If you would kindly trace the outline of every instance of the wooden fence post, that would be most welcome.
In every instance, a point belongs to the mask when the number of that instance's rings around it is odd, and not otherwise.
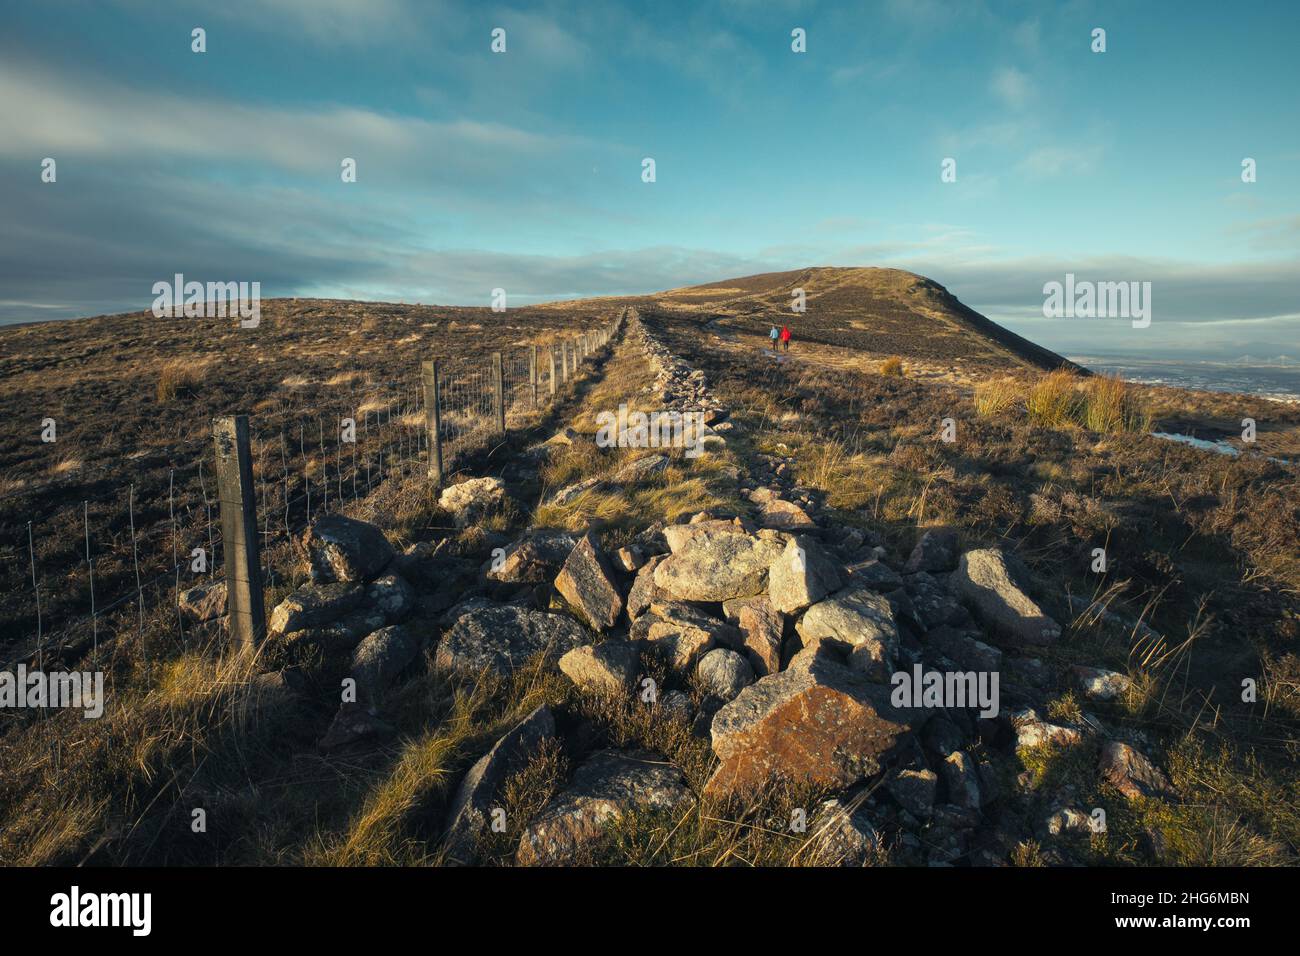
[[[496,427],[498,432],[502,433],[506,431],[505,417],[506,411],[506,401],[504,391],[503,361],[501,352],[493,353],[492,367],[493,387],[495,398],[494,414]]]
[[[536,408],[538,396],[538,365],[537,361],[538,353],[538,347],[534,344],[530,347],[529,362],[529,373],[531,392],[531,399],[532,407]]]
[[[553,346],[548,348],[549,360],[549,386],[552,399],[555,397],[557,389],[557,367],[555,350]]]
[[[439,487],[443,481],[443,459],[441,441],[440,388],[439,360],[435,359],[424,361],[421,365],[429,449],[429,462],[428,477]]]
[[[562,382],[567,383],[569,379],[569,368],[568,345],[562,340],[560,344],[561,353],[562,375]]]
[[[266,634],[266,625],[256,509],[256,488],[253,482],[249,437],[249,423],[246,414],[213,419],[216,467],[230,631],[236,644],[241,650],[257,648]]]

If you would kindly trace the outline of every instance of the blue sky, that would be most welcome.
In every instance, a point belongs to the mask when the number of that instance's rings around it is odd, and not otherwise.
[[[182,271],[189,279],[262,281],[263,296],[292,294],[484,305],[498,285],[517,303],[591,295],[632,293],[802,265],[893,265],[930,275],[972,306],[1057,350],[1163,355],[1300,354],[1300,109],[1300,4],[978,2],[461,4],[387,0],[227,0],[220,4],[54,1],[8,7],[0,37],[0,151],[0,322],[52,318],[148,307],[152,283]],[[1042,285],[1069,272],[1095,280],[1153,282],[1153,326],[1042,319]],[[207,30],[207,53],[190,52],[191,28]],[[340,182],[342,158],[357,159],[358,182]],[[40,182],[40,161],[56,158],[58,182]],[[1257,160],[1258,182],[1241,183],[1242,158]],[[939,182],[944,157],[957,159],[957,182]],[[507,53],[490,52],[492,28],[506,29]],[[1107,30],[1107,52],[1090,52],[1092,28]],[[807,53],[791,52],[793,28],[807,30]],[[641,182],[641,160],[655,158],[657,182]]]

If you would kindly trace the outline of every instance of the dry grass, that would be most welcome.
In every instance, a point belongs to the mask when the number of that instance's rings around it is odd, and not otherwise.
[[[1080,405],[1078,391],[1078,375],[1063,369],[1059,369],[1043,376],[1030,386],[1026,399],[1026,407],[1030,420],[1037,424],[1057,428],[1068,426],[1076,422]]]
[[[996,417],[1016,406],[1023,392],[1023,386],[1017,380],[1010,378],[987,379],[976,384],[974,395],[974,403],[977,413],[984,417]]]
[[[156,399],[160,404],[170,402],[184,395],[191,394],[199,389],[204,380],[205,364],[191,360],[178,360],[166,362],[160,369],[156,386]]]
[[[890,356],[882,361],[880,367],[880,375],[888,377],[901,377],[905,376],[905,368],[901,356]]]

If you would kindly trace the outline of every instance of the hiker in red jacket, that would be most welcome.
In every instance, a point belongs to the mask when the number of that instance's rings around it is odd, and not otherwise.
[[[788,353],[791,336],[791,333],[788,326],[783,325],[780,334],[780,338],[784,351]]]

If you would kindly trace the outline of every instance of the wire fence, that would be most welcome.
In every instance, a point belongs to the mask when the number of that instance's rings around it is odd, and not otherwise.
[[[273,588],[278,582],[268,556],[273,546],[293,538],[321,515],[337,512],[371,495],[386,481],[431,473],[435,450],[446,476],[458,461],[500,437],[502,422],[507,430],[526,424],[556,399],[581,362],[609,341],[621,324],[622,314],[608,326],[542,344],[522,346],[490,357],[453,357],[433,388],[426,375],[412,374],[353,392],[342,390],[329,406],[250,416],[248,448],[264,583]],[[8,667],[25,660],[42,669],[46,654],[98,653],[103,642],[144,629],[148,608],[174,604],[178,638],[185,635],[184,595],[192,588],[224,581],[222,525],[212,439],[172,445],[164,466],[141,471],[139,480],[105,488],[73,504],[34,507],[26,524],[8,523],[15,534],[2,568],[8,594],[29,593],[29,611],[9,604],[10,621],[1,629]],[[44,487],[23,490],[39,503]],[[427,406],[436,394],[438,414],[430,417]]]

